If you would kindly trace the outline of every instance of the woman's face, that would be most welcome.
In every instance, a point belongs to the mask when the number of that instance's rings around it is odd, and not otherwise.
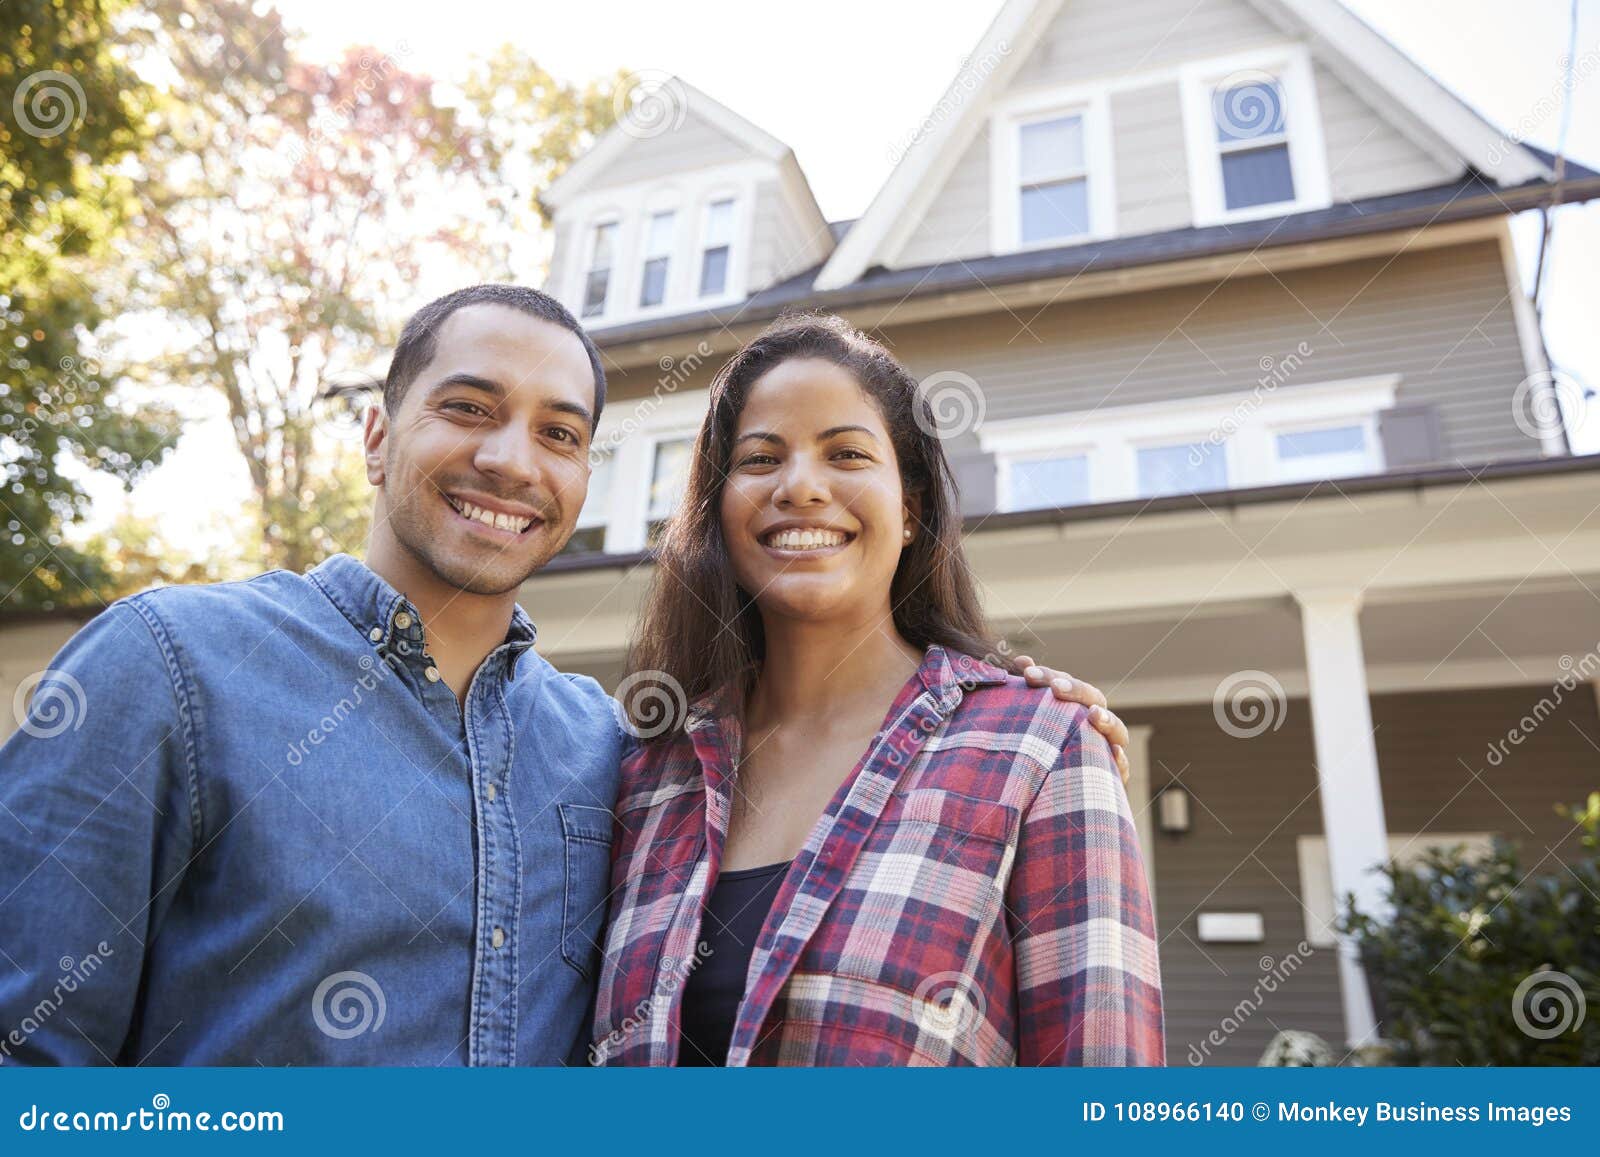
[[[816,621],[834,618],[861,620],[888,612],[889,594],[908,528],[918,531],[902,489],[898,463],[881,413],[850,372],[824,359],[796,358],[779,364],[755,381],[736,424],[728,476],[722,492],[720,515],[724,538],[739,585],[753,596],[763,614]]]

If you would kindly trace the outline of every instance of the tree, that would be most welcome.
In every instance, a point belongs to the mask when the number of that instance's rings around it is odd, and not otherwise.
[[[90,333],[105,315],[92,283],[107,257],[109,241],[121,223],[129,185],[119,166],[142,147],[140,128],[150,92],[115,39],[115,23],[129,15],[127,5],[106,0],[78,0],[69,7],[49,0],[10,0],[0,10],[0,186],[0,460],[0,524],[7,549],[0,553],[0,603],[9,609],[90,603],[102,599],[108,578],[103,558],[68,544],[63,535],[88,512],[88,498],[77,478],[81,470],[103,470],[130,485],[156,464],[171,442],[171,415],[130,404],[93,359]]]

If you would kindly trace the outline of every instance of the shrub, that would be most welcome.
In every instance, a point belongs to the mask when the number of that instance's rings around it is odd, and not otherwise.
[[[1490,855],[1472,861],[1461,847],[1432,852],[1408,868],[1390,862],[1383,870],[1389,882],[1393,915],[1383,922],[1355,910],[1352,895],[1342,928],[1355,938],[1372,992],[1381,1035],[1391,1044],[1394,1063],[1429,1065],[1600,1065],[1600,791],[1581,808],[1557,807],[1582,830],[1583,855],[1573,862],[1546,861],[1524,868],[1517,846],[1498,838]]]

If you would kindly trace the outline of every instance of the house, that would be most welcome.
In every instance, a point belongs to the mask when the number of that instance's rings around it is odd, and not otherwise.
[[[556,237],[547,286],[593,328],[612,382],[589,499],[569,550],[523,591],[551,660],[614,684],[648,578],[651,529],[671,510],[716,367],[783,310],[835,310],[887,340],[935,399],[962,484],[967,542],[989,612],[1010,643],[1102,686],[1133,732],[1130,788],[1157,908],[1172,1063],[1253,1063],[1277,1029],[1311,1030],[1338,1044],[1365,1040],[1377,1028],[1363,974],[1332,928],[1337,895],[1379,908],[1378,860],[1500,833],[1522,842],[1530,865],[1555,871],[1579,841],[1553,808],[1600,785],[1600,457],[1573,455],[1561,416],[1563,380],[1551,371],[1507,231],[1511,213],[1600,195],[1600,174],[1507,137],[1333,0],[1008,0],[864,214],[853,222],[826,222],[790,149],[681,79],[654,88],[649,119],[626,117],[545,193]]]

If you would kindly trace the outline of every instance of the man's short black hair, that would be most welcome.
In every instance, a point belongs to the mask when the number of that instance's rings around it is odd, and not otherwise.
[[[605,402],[606,384],[598,348],[573,315],[556,299],[538,290],[522,286],[502,284],[481,284],[457,290],[436,299],[420,309],[406,322],[394,352],[383,386],[384,410],[393,413],[420,372],[434,358],[438,330],[450,315],[461,308],[481,304],[495,304],[509,307],[558,325],[575,334],[582,343],[589,357],[595,385],[594,419],[597,424]]]

